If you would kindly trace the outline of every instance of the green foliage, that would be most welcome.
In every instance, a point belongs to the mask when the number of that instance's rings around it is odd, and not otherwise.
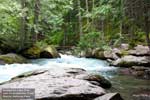
[[[104,42],[102,41],[100,37],[102,33],[103,32],[89,32],[91,33],[84,34],[81,38],[78,44],[78,46],[82,49],[93,48],[97,47],[101,47],[102,46]]]
[[[57,32],[59,33],[55,33],[50,36],[48,34],[47,37],[45,40],[46,43],[56,45],[61,44],[63,40],[63,33],[61,32]]]

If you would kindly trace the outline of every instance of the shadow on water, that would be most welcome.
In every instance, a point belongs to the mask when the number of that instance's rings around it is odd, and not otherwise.
[[[109,72],[105,73],[101,73],[104,75],[110,75],[113,77],[109,77],[105,76],[111,81],[113,87],[109,90],[107,91],[115,92],[119,92],[125,100],[150,100],[150,80],[139,79],[134,77],[130,75],[124,75],[120,73],[118,72],[120,72],[119,69],[118,70],[114,72],[114,71]]]

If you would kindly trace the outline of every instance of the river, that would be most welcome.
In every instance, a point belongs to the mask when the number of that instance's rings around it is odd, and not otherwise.
[[[136,92],[145,89],[150,89],[149,85],[150,81],[146,80],[137,79],[131,76],[124,75],[119,73],[119,70],[122,68],[110,66],[109,65],[106,61],[90,58],[79,58],[72,56],[65,55],[61,55],[61,58],[53,59],[43,59],[31,60],[29,64],[16,64],[4,65],[0,65],[0,83],[10,80],[11,78],[23,73],[26,72],[38,69],[49,68],[57,67],[58,68],[62,67],[65,68],[82,68],[92,73],[96,73],[102,75],[109,80],[110,80],[113,85],[113,87],[109,90],[107,91],[117,92],[121,93],[121,94],[125,99],[126,100],[134,100],[133,95]]]

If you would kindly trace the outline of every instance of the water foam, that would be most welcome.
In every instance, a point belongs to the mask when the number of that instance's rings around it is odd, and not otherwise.
[[[0,65],[0,83],[11,79],[11,78],[23,73],[26,72],[38,69],[49,68],[60,68],[58,67],[67,68],[82,68],[89,71],[98,71],[102,72],[116,70],[116,68],[114,67],[110,67],[106,61],[99,60],[90,58],[79,58],[72,56],[65,55],[61,55],[61,58],[53,59],[42,59],[32,60],[30,64],[13,64],[7,65],[9,64],[4,65]]]

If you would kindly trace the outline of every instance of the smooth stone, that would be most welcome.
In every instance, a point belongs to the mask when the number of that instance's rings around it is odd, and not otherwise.
[[[21,75],[16,77],[11,80],[0,85],[0,90],[3,88],[34,88],[35,90],[35,99],[40,100],[91,100],[99,96],[101,96],[105,94],[106,93],[104,89],[102,87],[95,85],[91,83],[87,80],[77,78],[78,76],[83,75],[89,75],[89,73],[82,69],[74,68],[69,69],[57,68],[50,68],[52,69],[38,70],[31,72],[25,73]]]

